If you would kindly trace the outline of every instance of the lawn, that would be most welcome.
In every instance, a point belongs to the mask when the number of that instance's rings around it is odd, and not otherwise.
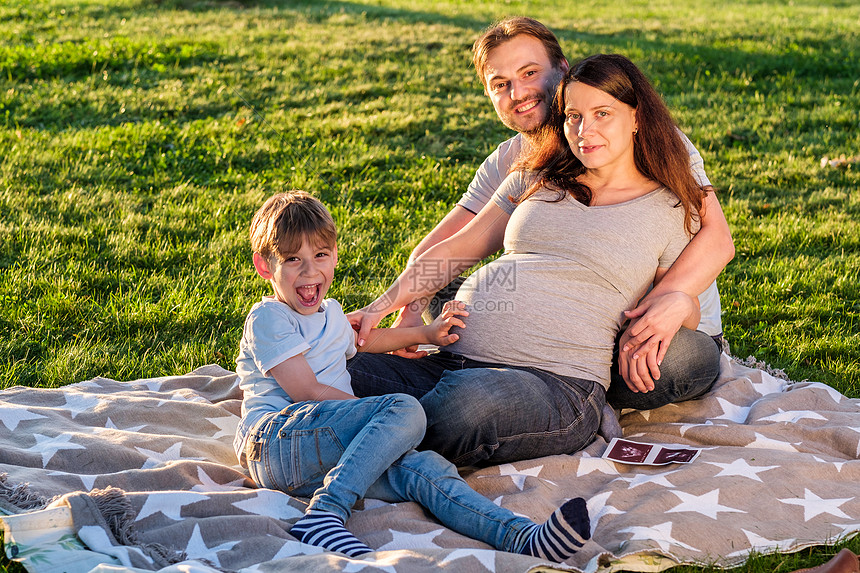
[[[296,187],[313,192],[330,206],[340,230],[340,264],[331,294],[352,310],[370,301],[397,275],[413,245],[453,206],[485,156],[511,134],[498,121],[469,64],[471,43],[492,20],[521,13],[538,18],[555,31],[570,60],[601,51],[628,55],[649,75],[702,155],[732,229],[738,254],[720,278],[725,332],[736,357],[754,356],[796,379],[824,381],[850,397],[860,398],[860,198],[860,126],[860,7],[854,1],[724,1],[630,0],[622,3],[375,0],[331,1],[62,0],[8,0],[0,5],[0,386],[57,387],[99,375],[122,380],[182,373],[212,362],[232,370],[245,313],[266,289],[251,267],[246,231],[251,217],[265,196]],[[746,567],[751,571],[785,571],[817,563],[833,553],[832,547],[794,555],[755,558]]]

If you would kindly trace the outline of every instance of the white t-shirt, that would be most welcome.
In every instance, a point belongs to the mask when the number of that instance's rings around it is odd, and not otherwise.
[[[333,299],[324,299],[318,312],[311,315],[302,315],[271,296],[267,296],[253,306],[246,319],[236,362],[240,388],[243,392],[242,417],[234,444],[238,456],[244,451],[244,443],[251,427],[266,413],[281,411],[294,401],[269,373],[270,369],[290,358],[303,353],[318,382],[352,394],[350,376],[346,368],[346,360],[356,354],[353,330],[339,303]]]
[[[501,143],[493,153],[487,157],[477,171],[467,190],[457,204],[476,214],[486,205],[507,176],[522,150],[525,140],[521,133],[517,135]],[[714,281],[699,297],[701,317],[698,329],[712,336],[722,334],[720,298],[716,283]],[[679,131],[688,150],[691,171],[698,183],[703,186],[711,185],[704,169],[703,159],[698,151],[686,135]]]

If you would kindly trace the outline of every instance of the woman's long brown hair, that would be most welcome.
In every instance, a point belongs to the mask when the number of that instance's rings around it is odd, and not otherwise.
[[[692,221],[699,218],[703,206],[704,192],[691,173],[688,153],[677,127],[668,109],[642,72],[626,57],[615,54],[598,54],[585,59],[570,68],[557,88],[549,118],[539,137],[539,143],[522,159],[516,164],[515,169],[524,169],[534,174],[533,184],[518,201],[523,201],[542,188],[559,191],[559,201],[568,193],[585,205],[591,205],[593,191],[576,179],[587,171],[585,166],[575,157],[564,134],[565,89],[571,82],[579,82],[601,90],[636,110],[638,131],[634,136],[634,160],[636,168],[645,176],[669,189],[677,196],[685,214],[685,229],[692,235]]]

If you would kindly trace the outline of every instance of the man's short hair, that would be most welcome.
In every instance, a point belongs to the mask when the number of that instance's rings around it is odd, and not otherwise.
[[[328,210],[320,201],[304,191],[292,191],[273,195],[259,208],[253,218],[250,229],[251,248],[269,261],[274,257],[283,262],[284,256],[298,251],[305,239],[332,248],[336,246],[337,233],[334,221]]]
[[[472,49],[473,55],[472,61],[479,79],[486,89],[485,70],[489,54],[492,50],[519,35],[527,35],[533,37],[541,42],[545,48],[551,63],[555,68],[561,69],[565,58],[560,45],[556,37],[545,25],[534,19],[526,17],[517,17],[503,20],[492,26],[479,38],[475,42]]]

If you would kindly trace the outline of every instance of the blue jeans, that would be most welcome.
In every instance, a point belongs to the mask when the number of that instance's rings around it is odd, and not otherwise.
[[[692,330],[682,327],[673,339],[660,367],[661,377],[655,381],[654,389],[646,393],[637,393],[630,390],[618,372],[617,359],[618,346],[616,341],[615,357],[612,369],[611,383],[606,395],[607,402],[614,408],[631,408],[643,410],[655,408],[700,397],[709,391],[720,373],[720,348],[712,337],[698,330]]]
[[[251,476],[258,485],[311,499],[308,508],[335,513],[346,522],[356,501],[366,496],[390,502],[417,501],[447,527],[506,551],[516,551],[522,546],[533,522],[498,506],[473,490],[459,475],[453,465],[434,452],[413,450],[424,434],[424,411],[416,399],[407,395],[390,394],[353,400],[294,403],[280,412],[267,415],[251,429],[246,446],[247,461]]]
[[[537,369],[484,363],[443,351],[418,359],[408,359],[392,355],[361,353],[347,362],[356,396],[369,396],[394,392],[405,393],[419,398],[427,417],[427,434],[418,449],[433,449],[457,465],[496,464],[557,454],[569,454],[581,450],[593,440],[598,430],[605,399],[603,388],[595,382],[557,375]]]

